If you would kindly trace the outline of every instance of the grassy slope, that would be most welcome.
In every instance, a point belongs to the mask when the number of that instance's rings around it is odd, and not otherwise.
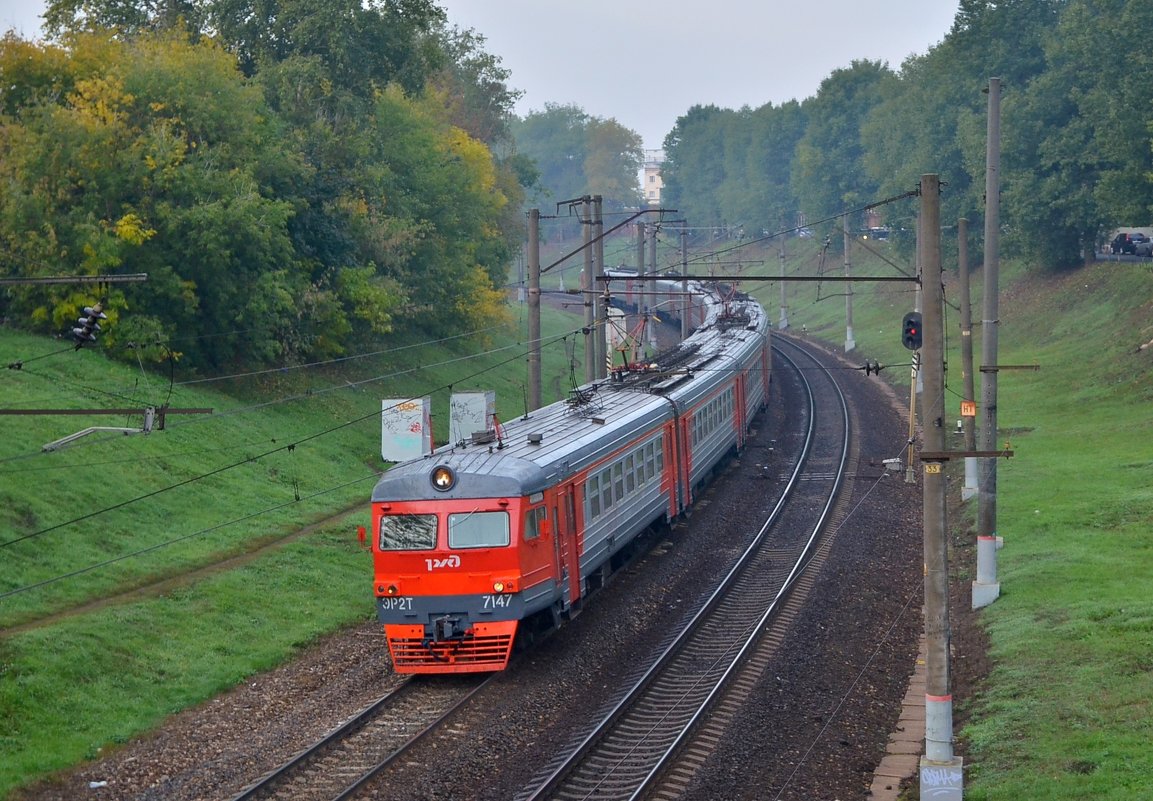
[[[43,454],[40,445],[89,426],[126,425],[128,421],[108,417],[0,416],[0,549],[5,567],[0,582],[0,798],[20,783],[96,755],[100,749],[142,733],[176,710],[195,704],[286,659],[317,636],[372,617],[369,561],[356,540],[355,527],[368,522],[367,499],[379,468],[379,399],[433,393],[434,429],[446,434],[448,390],[496,389],[501,417],[522,413],[525,354],[523,318],[506,332],[491,334],[491,354],[475,357],[486,346],[477,342],[435,345],[342,364],[340,374],[311,369],[253,377],[235,385],[231,396],[189,386],[169,390],[167,382],[106,360],[97,350],[72,351],[60,343],[0,330],[0,356],[5,364],[25,359],[25,369],[4,373],[3,408],[124,407],[168,401],[172,407],[213,407],[213,416],[170,417],[166,431],[143,435],[95,433],[60,451]],[[543,349],[544,398],[551,403],[556,386],[566,386],[569,371],[563,341]],[[546,312],[542,335],[546,342],[575,326],[572,318]],[[230,569],[195,571],[229,556],[250,554],[267,543],[279,543]],[[294,534],[312,522],[320,525],[303,537]],[[144,587],[143,597],[123,594]]]
[[[999,425],[1018,456],[998,466],[1001,598],[982,613],[992,641],[995,672],[978,698],[957,700],[975,711],[967,729],[967,799],[1128,799],[1153,796],[1149,698],[1153,697],[1153,602],[1149,594],[1153,532],[1149,501],[1153,464],[1149,406],[1153,350],[1137,350],[1153,337],[1151,265],[1104,263],[1063,276],[1020,281],[1008,267],[1002,280],[1000,363],[1040,363],[1040,372],[1004,372],[999,379]],[[364,511],[233,572],[213,576],[146,601],[118,604],[0,639],[0,795],[25,778],[73,763],[107,744],[129,738],[177,710],[283,659],[321,632],[368,617],[367,564],[350,533]],[[20,459],[60,433],[22,430],[50,423],[32,418],[0,419],[6,434],[0,449],[0,531],[40,529],[117,501],[121,480],[130,482],[129,497],[311,432],[372,411],[378,396],[417,393],[415,379],[355,402],[323,396],[321,411],[307,402],[224,419],[219,431],[159,448],[183,428],[145,438],[120,438],[61,455]],[[370,418],[302,467],[304,447],[277,463],[270,457],[249,468],[255,481],[222,480],[212,487],[210,509],[203,491],[177,506],[176,491],[136,508],[150,507],[162,541],[291,497],[294,479],[304,493],[362,477],[375,462],[376,419]],[[0,599],[0,626],[99,596],[111,588],[190,565],[221,549],[240,548],[365,497],[370,480],[311,506],[293,504],[294,519],[259,518],[248,533],[228,526],[211,547],[200,542],[146,561],[133,560],[31,593]],[[0,576],[0,592],[143,544],[147,522],[123,522],[112,512],[4,550],[22,560]],[[901,316],[913,306],[911,290],[902,284],[856,284],[853,329],[859,355],[890,365],[885,377],[908,387],[907,353],[898,344]],[[791,329],[843,344],[844,285],[789,284]],[[124,387],[134,376],[82,352],[89,366],[67,374],[85,386]],[[955,312],[949,312],[949,419],[956,415],[960,381]],[[4,363],[49,349],[44,342],[0,335]],[[789,258],[788,271],[812,275],[818,259],[812,247]],[[515,407],[524,363],[517,361],[498,397]],[[856,253],[854,274],[893,275],[893,268]],[[53,378],[33,405],[57,405],[67,390]],[[780,290],[775,283],[754,289],[776,318]],[[241,403],[189,394],[172,403],[218,406]],[[545,397],[551,401],[548,376],[565,372],[562,353],[546,364]],[[90,469],[31,472],[35,466],[82,463]],[[776,254],[744,254],[765,257],[761,272],[776,273]],[[974,316],[980,318],[980,272],[974,278]],[[230,449],[194,462],[192,449]],[[964,529],[975,513],[972,503],[952,526]],[[953,564],[952,571],[971,576],[974,565]],[[946,295],[956,302],[955,277],[949,277]],[[442,379],[448,367],[424,371]],[[52,432],[71,429],[54,418]]]
[[[1040,371],[1002,371],[998,379],[998,441],[1015,449],[1015,458],[997,462],[997,523],[1006,544],[997,556],[1001,596],[980,617],[991,637],[992,676],[977,698],[956,699],[974,712],[962,735],[967,741],[966,798],[975,801],[1153,798],[1153,758],[1147,745],[1153,736],[1153,559],[1153,349],[1139,350],[1153,335],[1153,264],[1100,263],[1064,275],[1021,278],[1020,269],[1007,264],[1001,280],[999,364],[1040,364]],[[912,308],[912,298],[894,285],[856,285],[853,332],[861,355],[896,365],[908,360],[898,343],[901,315]],[[844,343],[844,299],[818,301],[811,285],[797,285],[790,306],[790,324],[838,344]],[[946,416],[951,428],[958,415],[961,384],[958,313],[949,309],[947,324],[949,379]],[[951,526],[963,531],[977,515],[975,498]],[[974,275],[974,318],[980,321],[983,273]],[[946,298],[957,303],[956,271],[946,277]],[[908,369],[900,366],[886,376],[908,387]],[[975,565],[953,563],[950,570],[963,577],[975,574]],[[854,274],[893,274],[881,264]],[[975,327],[975,359],[981,358],[980,332]]]

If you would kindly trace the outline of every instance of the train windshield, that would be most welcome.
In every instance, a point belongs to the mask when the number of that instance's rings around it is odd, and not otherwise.
[[[508,513],[503,511],[497,512],[474,512],[448,514],[448,535],[450,548],[507,547],[510,543],[510,526]]]
[[[431,550],[436,548],[437,518],[434,514],[383,515],[380,523],[379,546],[381,551],[402,550]]]

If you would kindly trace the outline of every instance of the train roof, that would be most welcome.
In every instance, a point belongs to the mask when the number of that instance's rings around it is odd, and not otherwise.
[[[654,427],[679,407],[710,391],[718,382],[709,378],[734,367],[745,349],[759,348],[768,330],[768,319],[760,305],[746,296],[730,297],[723,303],[715,289],[708,293],[712,299],[704,325],[678,346],[649,360],[643,368],[614,371],[608,378],[578,387],[564,399],[497,426],[497,430],[444,446],[423,457],[398,464],[386,472],[373,489],[373,502],[442,498],[521,496],[538,492],[621,448],[639,432]],[[431,471],[444,464],[469,481],[460,481],[448,492],[432,488]]]

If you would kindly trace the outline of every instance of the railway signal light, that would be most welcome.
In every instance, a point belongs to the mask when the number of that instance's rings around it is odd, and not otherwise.
[[[907,349],[914,350],[919,350],[922,346],[922,315],[918,312],[910,312],[904,316],[903,323],[902,343]]]
[[[98,320],[107,320],[107,315],[103,313],[101,304],[97,303],[90,307],[84,307],[84,317],[78,318],[79,326],[72,329],[73,337],[76,341],[76,350],[88,342],[96,342],[96,332],[101,330]]]

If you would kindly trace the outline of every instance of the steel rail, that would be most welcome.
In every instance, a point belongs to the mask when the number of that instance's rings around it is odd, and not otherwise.
[[[546,776],[520,798],[636,798],[662,771],[717,695],[807,565],[840,487],[848,452],[849,424],[844,398],[829,372],[825,373],[838,395],[841,412],[841,440],[838,467],[823,510],[806,541],[792,551],[792,568],[771,587],[758,587],[754,574],[764,575],[782,554],[764,547],[767,537],[793,495],[809,461],[816,435],[816,415],[812,387],[794,361],[777,350],[778,354],[796,368],[808,399],[809,419],[803,449],[788,480],[786,490],[749,546],[700,610],[593,731],[551,765]],[[740,606],[756,606],[758,611],[752,614]],[[721,647],[707,647],[722,641]]]
[[[370,780],[414,747],[484,688],[494,675],[439,678],[427,680],[409,678],[313,744],[233,797],[231,801],[250,801],[279,798],[291,799],[324,797],[336,801],[349,799]],[[391,731],[384,730],[385,722],[394,724]],[[403,708],[402,715],[391,714]]]

